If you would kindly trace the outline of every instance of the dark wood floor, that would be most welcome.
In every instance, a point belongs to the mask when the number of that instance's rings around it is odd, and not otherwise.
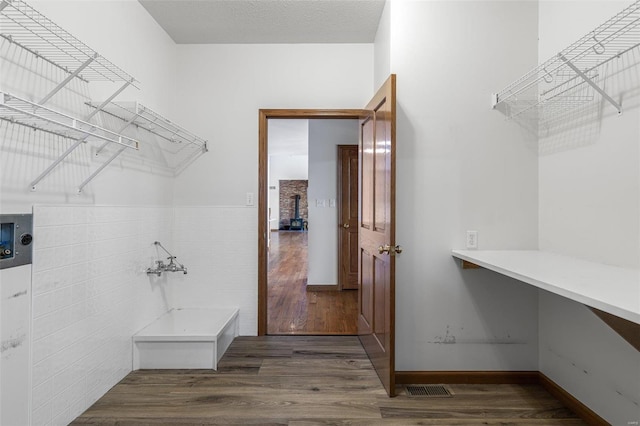
[[[268,313],[267,334],[338,335],[352,335],[357,333],[357,290],[307,292],[307,232],[272,232],[269,254],[268,277]]]
[[[265,336],[261,337],[240,337],[235,340],[219,364],[219,370],[141,370],[130,374],[71,424],[78,425],[242,425],[412,425],[584,425],[539,385],[447,385],[455,395],[450,398],[425,398],[409,397],[401,390],[396,398],[387,397],[357,338],[349,336]]]

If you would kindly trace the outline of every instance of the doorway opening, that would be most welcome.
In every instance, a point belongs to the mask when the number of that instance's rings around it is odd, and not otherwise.
[[[338,167],[336,162],[338,157],[338,144],[358,144],[357,123],[362,114],[362,110],[261,110],[259,120],[259,170],[258,325],[258,334],[357,334],[357,290],[341,290],[338,280],[338,242],[342,224],[337,213],[341,203],[337,194]],[[331,119],[346,124],[345,119],[352,121],[354,134],[351,142],[343,140],[326,140],[322,143],[312,141],[311,155],[319,155],[316,163],[326,163],[326,158],[314,151],[331,152],[334,157],[332,180],[314,178],[317,169],[312,158],[308,179],[308,194],[303,194],[300,188],[282,192],[282,184],[288,185],[287,180],[305,180],[303,175],[274,180],[275,169],[270,159],[269,122],[272,128],[278,127],[278,119],[289,119],[312,120],[312,127],[320,128]],[[280,206],[289,203],[294,210],[284,214],[291,217],[283,218]],[[303,195],[307,195],[307,211],[303,210]],[[279,204],[283,197],[285,201],[276,208],[273,201],[277,196]],[[327,247],[327,238],[333,246]]]

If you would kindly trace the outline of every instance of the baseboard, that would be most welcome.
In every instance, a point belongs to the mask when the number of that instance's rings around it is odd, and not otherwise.
[[[588,424],[594,426],[606,426],[610,424],[605,420],[541,372],[537,371],[396,371],[395,376],[396,384],[539,384],[564,405]]]
[[[610,424],[584,404],[577,399],[541,372],[539,372],[539,383],[553,396],[561,402],[588,424],[594,426],[609,426]]]
[[[395,374],[397,384],[427,384],[431,383],[446,384],[535,384],[539,383],[537,371],[402,371]]]
[[[339,289],[337,284],[332,284],[328,285],[307,285],[305,289],[309,292],[332,291],[338,291]]]

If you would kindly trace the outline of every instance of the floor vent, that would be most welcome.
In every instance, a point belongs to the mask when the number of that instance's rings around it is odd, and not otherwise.
[[[445,386],[441,385],[406,385],[405,388],[408,396],[423,397],[452,397],[451,393]]]

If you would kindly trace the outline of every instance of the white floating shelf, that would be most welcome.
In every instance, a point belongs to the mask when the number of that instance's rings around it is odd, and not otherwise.
[[[617,58],[640,45],[640,0],[628,7],[556,55],[527,73],[492,96],[492,107],[500,109],[509,119],[523,116],[541,121],[553,119],[557,115],[581,106],[593,100],[596,92],[604,98],[621,114],[623,107],[600,87],[601,75],[601,66]]]
[[[495,250],[453,250],[451,255],[460,259],[578,302],[640,325],[640,270],[616,267],[587,261],[572,257],[543,251]]]

